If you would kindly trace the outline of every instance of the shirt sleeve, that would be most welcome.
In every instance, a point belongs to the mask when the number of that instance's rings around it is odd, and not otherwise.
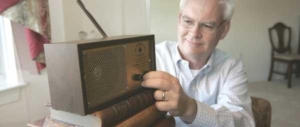
[[[196,117],[192,123],[186,125],[193,127],[228,127],[254,127],[255,123],[253,117],[251,105],[251,99],[247,91],[247,83],[246,72],[244,71],[242,62],[237,60],[232,63],[230,68],[223,84],[220,88],[219,93],[216,104],[209,106],[203,103],[196,100],[197,106],[197,113]]]

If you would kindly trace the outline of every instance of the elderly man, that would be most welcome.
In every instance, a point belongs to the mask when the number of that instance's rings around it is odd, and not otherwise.
[[[252,114],[251,105],[251,100],[247,92],[247,78],[241,61],[220,50],[216,49],[218,42],[225,37],[229,30],[230,26],[230,20],[233,13],[233,6],[230,0],[181,0],[180,5],[180,12],[178,18],[178,43],[169,41],[162,42],[156,46],[157,71],[150,72],[144,75],[143,87],[154,88],[159,89],[153,94],[157,101],[155,106],[162,111],[168,111],[170,115],[175,116],[176,122],[176,126],[216,127],[220,126],[241,127],[251,127],[255,126]]]

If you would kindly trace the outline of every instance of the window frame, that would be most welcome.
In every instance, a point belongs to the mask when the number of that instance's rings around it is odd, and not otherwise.
[[[0,76],[0,92],[10,90],[12,89],[21,87],[27,84],[23,82],[23,80],[18,61],[18,57],[13,33],[12,25],[10,20],[0,16],[0,44],[1,42],[0,53],[1,55],[0,60],[1,64],[0,65],[2,74]]]

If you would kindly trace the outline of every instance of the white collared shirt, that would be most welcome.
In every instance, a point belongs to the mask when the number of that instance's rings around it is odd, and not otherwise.
[[[178,78],[181,85],[185,93],[196,100],[197,106],[197,116],[191,124],[187,124],[181,121],[179,117],[175,117],[176,122],[176,126],[182,127],[186,126],[205,127],[217,127],[221,126],[230,127],[255,127],[251,106],[251,100],[247,90],[247,79],[242,62],[241,61],[222,51],[216,49],[210,57],[206,64],[202,67],[197,75],[193,77],[188,61],[182,59],[178,50],[178,45],[176,42],[166,41],[156,45],[156,65],[157,70],[167,72]]]

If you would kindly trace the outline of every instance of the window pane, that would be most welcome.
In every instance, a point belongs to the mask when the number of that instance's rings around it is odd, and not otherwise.
[[[17,84],[18,82],[17,69],[15,57],[15,50],[11,24],[9,19],[4,18],[0,16],[0,87],[2,83],[3,84]]]
[[[4,58],[3,54],[4,55],[3,45],[4,41],[3,43],[4,38],[3,33],[4,35],[4,31],[3,20],[1,16],[0,17],[0,83],[3,83],[4,81],[5,72],[4,71]]]
[[[3,30],[4,26],[3,25],[2,17],[0,15],[0,76],[4,75],[4,71],[3,66],[4,63],[3,58],[4,60],[3,53],[3,43],[2,45],[3,41],[3,37],[4,39],[3,34],[4,34]]]

